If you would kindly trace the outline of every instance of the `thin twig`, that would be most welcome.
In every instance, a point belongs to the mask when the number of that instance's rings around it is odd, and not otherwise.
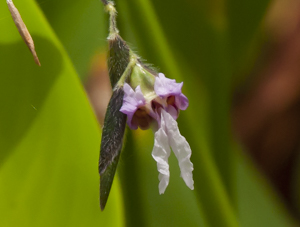
[[[109,40],[113,40],[118,36],[119,32],[117,28],[116,20],[117,12],[115,6],[114,8],[114,3],[112,1],[108,1],[106,5],[105,6],[106,11],[108,12],[110,16],[109,23],[109,34],[108,38]]]
[[[12,1],[13,0],[6,0],[8,7],[12,16],[14,22],[21,36],[26,44],[30,50],[34,58],[35,63],[40,66],[41,66],[40,62],[38,58],[37,54],[35,50],[34,42],[24,22],[23,21],[19,12]]]

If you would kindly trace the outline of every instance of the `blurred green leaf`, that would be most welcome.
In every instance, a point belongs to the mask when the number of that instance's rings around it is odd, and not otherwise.
[[[258,171],[253,165],[248,158],[244,155],[239,155],[238,160],[237,183],[238,189],[238,209],[240,218],[240,222],[242,226],[247,227],[258,226],[256,227],[272,226],[276,227],[287,226],[297,226],[296,222],[292,218],[285,209],[283,202],[279,199],[263,177],[259,175]]]
[[[243,2],[236,0],[228,0],[228,12],[229,26],[231,46],[232,57],[233,63],[236,68],[246,63],[242,61],[249,60],[250,59],[246,59],[249,50],[249,46],[253,48],[251,44],[256,37],[255,37],[259,29],[267,8],[270,4],[271,0],[250,1],[252,0],[243,1]]]
[[[100,135],[98,125],[92,112],[85,94],[69,58],[39,9],[33,0],[14,1],[35,41],[37,52],[41,61],[42,67],[36,66],[29,51],[23,42],[14,24],[4,1],[0,3],[0,28],[1,32],[0,41],[0,58],[1,66],[0,89],[0,101],[1,105],[0,118],[0,148],[1,154],[0,161],[0,200],[1,226],[89,226],[104,225],[123,226],[124,219],[122,205],[122,198],[119,192],[118,182],[116,179],[110,198],[110,202],[105,212],[100,213],[99,202],[99,179],[97,167],[99,152]]]
[[[81,79],[86,78],[91,62],[91,60],[97,51],[105,51],[107,43],[106,41],[107,21],[104,16],[104,8],[100,0],[87,0],[83,1],[75,0],[76,1],[66,0],[63,1],[57,0],[46,1],[42,0],[36,0],[43,11],[51,27],[52,27],[69,55],[72,62]]]

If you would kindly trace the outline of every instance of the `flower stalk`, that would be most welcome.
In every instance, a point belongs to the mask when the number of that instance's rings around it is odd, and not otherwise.
[[[144,64],[136,54],[132,52],[124,40],[122,39],[116,26],[116,18],[117,12],[112,2],[103,1],[105,5],[106,10],[110,15],[110,20],[108,40],[110,48],[108,62],[110,79],[113,90],[113,94],[108,106],[105,118],[100,151],[99,169],[100,177],[100,206],[103,211],[108,198],[122,148],[126,122],[131,129],[135,130],[139,128],[143,130],[153,128],[155,135],[154,147],[152,152],[152,156],[157,163],[157,167],[159,174],[159,193],[163,194],[168,186],[170,175],[168,159],[172,150],[177,158],[181,172],[181,176],[188,187],[193,190],[194,188],[193,173],[193,165],[190,160],[191,156],[191,149],[185,138],[180,134],[176,120],[178,118],[180,110],[185,110],[188,106],[188,98],[181,93],[183,83],[178,83],[174,80],[166,78],[164,74],[160,73]]]

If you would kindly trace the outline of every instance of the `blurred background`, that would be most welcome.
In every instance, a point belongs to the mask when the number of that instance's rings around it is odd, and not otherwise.
[[[170,158],[170,184],[163,196],[158,193],[158,174],[155,162],[151,156],[154,140],[152,131],[127,130],[125,142],[111,194],[104,212],[99,209],[99,177],[97,171],[101,133],[105,111],[111,95],[111,91],[106,62],[108,48],[106,38],[108,31],[108,18],[100,1],[14,0],[15,5],[19,10],[35,42],[36,50],[41,62],[41,67],[36,66],[26,46],[21,39],[4,2],[0,3],[0,64],[2,72],[0,78],[0,226],[253,226],[299,226],[300,212],[300,159],[299,154],[300,118],[300,2],[296,0],[224,1],[166,0],[115,0],[118,15],[117,22],[121,35],[142,58],[168,77],[184,82],[183,93],[189,98],[190,106],[186,111],[182,111],[178,120],[180,130],[190,144],[193,154],[195,190],[191,192],[181,179],[177,161],[173,154]]]

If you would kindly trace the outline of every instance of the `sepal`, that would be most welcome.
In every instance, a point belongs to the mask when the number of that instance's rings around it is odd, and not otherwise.
[[[112,184],[117,166],[123,143],[123,138],[125,130],[127,116],[119,111],[123,103],[124,92],[123,87],[115,89],[111,98],[106,112],[102,134],[101,146],[100,151],[99,169],[100,177],[100,206],[102,210],[103,210],[107,201]]]

